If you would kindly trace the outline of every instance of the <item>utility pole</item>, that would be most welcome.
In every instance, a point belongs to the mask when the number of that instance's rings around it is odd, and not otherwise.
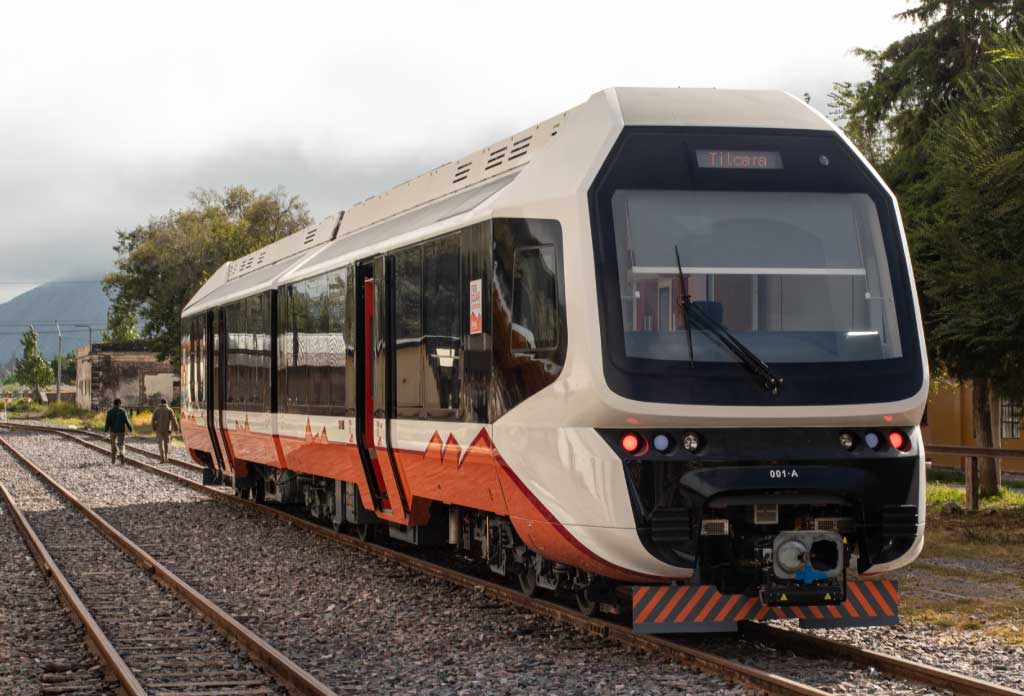
[[[62,372],[62,362],[63,358],[62,349],[62,337],[59,322],[55,322],[57,330],[57,337],[56,384],[56,398],[58,405],[61,400]]]

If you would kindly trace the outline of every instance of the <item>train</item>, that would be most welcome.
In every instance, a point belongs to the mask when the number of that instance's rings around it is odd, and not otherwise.
[[[187,450],[211,481],[225,481],[244,497],[303,506],[310,515],[341,528],[471,556],[530,595],[545,591],[574,596],[581,612],[631,613],[634,629],[647,632],[731,631],[743,619],[797,618],[809,625],[869,625],[898,621],[898,586],[884,576],[916,559],[923,544],[925,452],[919,427],[928,394],[928,365],[909,252],[895,197],[875,170],[836,126],[802,100],[781,91],[630,87],[607,89],[565,112],[327,217],[317,224],[219,267],[182,311],[182,430]]]

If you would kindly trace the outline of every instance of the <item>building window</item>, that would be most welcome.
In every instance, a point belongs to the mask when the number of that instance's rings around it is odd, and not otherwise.
[[[1022,405],[1021,401],[1000,400],[1000,430],[1001,438],[1005,440],[1010,439],[1020,439],[1021,435],[1021,427]]]

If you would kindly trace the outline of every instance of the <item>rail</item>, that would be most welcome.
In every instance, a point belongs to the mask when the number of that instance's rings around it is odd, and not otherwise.
[[[252,659],[266,668],[292,693],[314,696],[336,696],[334,692],[255,633],[243,625],[121,533],[4,439],[0,437],[0,444],[76,509],[105,537],[120,549],[138,565],[212,623],[215,628],[248,652]],[[75,440],[90,447],[97,446],[70,436]],[[62,430],[53,429],[56,433],[65,434]],[[9,427],[9,423],[0,424]]]
[[[629,647],[659,654],[680,663],[768,693],[781,694],[823,694],[827,692],[669,639],[634,633],[630,627],[595,617],[587,617],[572,609],[550,601],[528,597],[511,588],[461,572],[393,549],[363,541],[274,507],[255,503],[133,458],[125,458],[128,463],[181,484],[242,507],[275,517],[296,527],[441,580],[482,592],[495,599],[509,603]],[[863,667],[872,667],[889,676],[925,684],[954,693],[978,696],[1024,696],[1024,691],[987,682],[921,663],[805,633],[754,622],[741,622],[741,635],[748,639],[767,643],[816,657],[845,659]],[[74,431],[31,425],[30,429],[53,432],[96,451],[107,453],[107,449],[77,436]],[[193,463],[174,459],[170,463],[187,468],[197,468]],[[139,452],[151,458],[158,458],[156,453],[139,448]]]

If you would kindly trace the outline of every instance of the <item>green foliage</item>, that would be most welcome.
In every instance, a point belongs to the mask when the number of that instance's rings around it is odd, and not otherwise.
[[[161,358],[169,358],[176,366],[180,360],[180,314],[187,301],[222,264],[299,230],[312,222],[305,203],[281,190],[264,193],[238,186],[219,192],[199,189],[191,194],[191,207],[181,210],[174,210],[130,231],[118,231],[116,270],[104,278],[104,289],[121,312],[130,311],[142,320],[142,336],[151,340]]]
[[[77,359],[75,351],[71,351],[66,354],[61,362],[61,377],[65,384],[73,383],[76,381],[77,365]],[[57,358],[56,357],[48,363],[56,376],[57,371]]]
[[[118,342],[134,340],[140,338],[138,327],[138,321],[134,311],[126,299],[119,295],[109,307],[107,317],[107,325],[102,334],[102,342]]]
[[[871,79],[861,83],[837,83],[831,96],[831,113],[843,126],[849,137],[865,154],[900,197],[902,214],[912,242],[919,222],[933,220],[932,207],[942,192],[934,180],[926,181],[931,166],[927,138],[930,129],[949,107],[965,97],[961,79],[982,64],[1000,34],[1024,26],[1024,4],[1019,0],[923,0],[896,17],[916,24],[918,29],[881,50],[857,49],[853,51],[871,66]]]
[[[53,383],[54,379],[54,373],[50,366],[40,353],[38,349],[38,334],[31,326],[22,336],[21,342],[23,347],[22,358],[16,362],[15,373],[18,382],[36,391]]]
[[[999,38],[981,66],[961,81],[962,97],[929,131],[927,144],[934,167],[927,180],[942,192],[915,236],[919,285],[931,309],[925,318],[931,352],[950,373],[961,378],[990,378],[996,391],[1007,397],[1024,398],[1024,377],[1019,366],[1024,363],[1024,197],[1024,43],[1018,35]]]
[[[13,385],[18,384],[17,376],[15,372],[11,371],[3,377],[2,384],[5,385]]]

